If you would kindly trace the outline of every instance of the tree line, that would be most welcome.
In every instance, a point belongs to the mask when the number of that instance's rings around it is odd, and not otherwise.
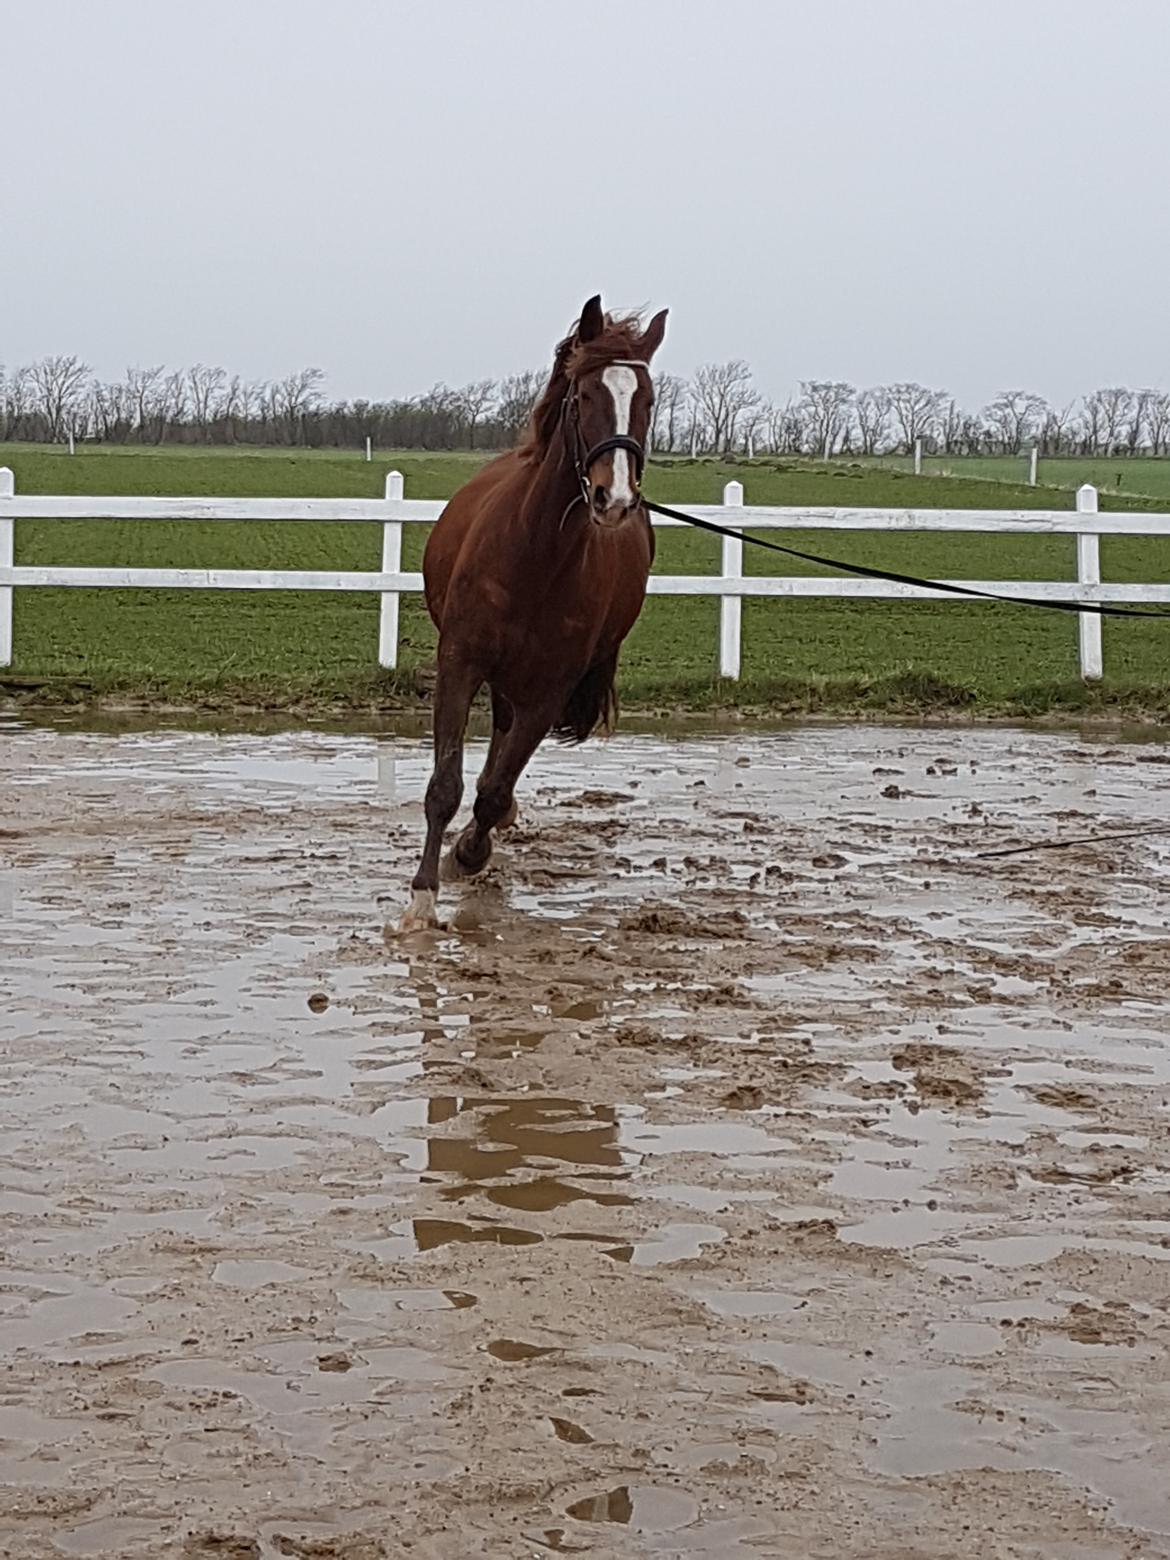
[[[319,448],[395,448],[496,450],[516,444],[548,377],[542,368],[453,388],[441,382],[418,396],[388,400],[336,400],[326,397],[322,370],[306,367],[277,380],[258,382],[206,365],[171,371],[160,366],[129,369],[120,381],[103,381],[77,356],[58,355],[6,372],[0,366],[0,441],[65,442],[70,438],[110,445],[277,445]],[[977,411],[964,410],[950,393],[908,381],[860,389],[843,381],[803,380],[798,395],[779,405],[761,394],[746,361],[702,365],[691,378],[657,375],[652,444],[654,450],[695,455],[731,453],[842,457],[910,453],[920,440],[926,453],[959,455],[1020,454],[1035,447],[1042,456],[1170,454],[1170,392],[1151,388],[1099,387],[1060,409],[1033,392],[1006,389]]]

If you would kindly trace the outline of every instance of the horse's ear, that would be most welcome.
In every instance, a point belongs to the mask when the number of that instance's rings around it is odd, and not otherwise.
[[[639,349],[646,362],[650,361],[660,346],[664,337],[668,310],[664,309],[654,316],[641,339]]]
[[[587,301],[582,311],[577,333],[578,340],[583,343],[591,341],[601,334],[604,324],[604,318],[600,295],[595,295]]]

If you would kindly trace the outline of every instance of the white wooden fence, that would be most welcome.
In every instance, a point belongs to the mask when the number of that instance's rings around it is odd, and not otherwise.
[[[444,502],[404,499],[402,474],[388,473],[384,499],[313,499],[51,496],[16,494],[12,470],[0,467],[0,667],[11,665],[13,587],[122,587],[366,591],[381,594],[378,664],[389,669],[397,664],[400,593],[422,591],[422,576],[401,571],[403,525],[434,523]],[[14,565],[15,521],[25,519],[154,519],[214,521],[264,520],[380,523],[384,531],[381,571],[92,568]],[[1170,536],[1170,514],[1138,513],[1099,515],[1096,488],[1080,487],[1074,511],[869,509],[746,507],[741,483],[726,485],[721,506],[689,505],[694,514],[740,530],[935,532],[1065,535],[1077,538],[1076,581],[953,580],[947,582],[1003,595],[1057,601],[1170,606],[1170,584],[1101,584],[1099,536]],[[720,575],[652,576],[650,593],[669,595],[712,595],[720,598],[720,673],[737,679],[741,668],[742,601],[746,597],[810,597],[956,601],[962,599],[942,592],[875,579],[814,575],[744,575],[742,539],[723,539]],[[1080,671],[1087,680],[1103,676],[1101,616],[1087,611],[1080,615]],[[682,523],[655,517],[658,528]],[[815,552],[827,546],[823,540],[809,546]],[[1148,632],[1169,633],[1150,622]]]

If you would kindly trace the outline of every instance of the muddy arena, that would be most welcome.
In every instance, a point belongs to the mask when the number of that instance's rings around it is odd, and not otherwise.
[[[630,730],[579,751],[542,748],[521,788],[521,815],[482,881],[442,891],[449,931],[401,939],[394,931],[418,854],[428,759],[423,733],[102,731],[7,722],[0,736],[0,1553],[12,1560],[84,1557],[434,1557],[1048,1557],[1093,1560],[1170,1556],[1170,933],[1170,749],[1156,742],[1064,731],[822,726],[717,734]]]

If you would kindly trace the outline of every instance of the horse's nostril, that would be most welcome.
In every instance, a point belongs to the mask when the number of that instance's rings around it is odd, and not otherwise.
[[[609,494],[607,489],[602,484],[595,487],[593,495],[593,503],[595,508],[598,512],[602,512],[608,507],[609,499]]]

